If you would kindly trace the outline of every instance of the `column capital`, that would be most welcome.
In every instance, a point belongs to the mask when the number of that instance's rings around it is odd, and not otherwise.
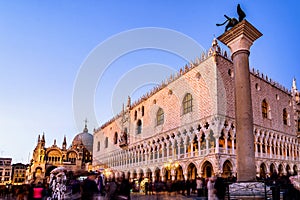
[[[218,41],[219,40],[230,48],[232,55],[236,52],[240,50],[244,50],[249,51],[250,48],[255,40],[262,36],[262,33],[259,31],[251,24],[246,20],[243,20],[231,29],[220,36],[218,37]]]

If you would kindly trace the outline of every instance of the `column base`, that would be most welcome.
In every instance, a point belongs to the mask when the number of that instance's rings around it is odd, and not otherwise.
[[[272,195],[272,192],[270,187],[268,186],[265,187],[265,183],[259,182],[235,182],[237,183],[230,184],[229,187],[229,194],[231,199],[264,199],[265,197],[265,195],[270,196]]]

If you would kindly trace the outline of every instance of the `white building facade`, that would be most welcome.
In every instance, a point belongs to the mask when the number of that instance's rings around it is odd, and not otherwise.
[[[209,52],[187,65],[175,75],[170,77],[163,83],[140,98],[137,102],[133,102],[128,98],[127,106],[118,115],[94,131],[93,158],[93,166],[95,170],[102,168],[107,168],[113,173],[110,175],[117,177],[123,174],[130,179],[150,178],[154,181],[159,180],[163,181],[172,180],[194,179],[198,176],[205,177],[216,175],[225,177],[236,176],[236,134],[235,125],[234,69],[232,61],[227,57],[227,52],[222,52],[215,39]],[[297,174],[300,167],[300,148],[298,136],[300,135],[300,107],[299,92],[294,78],[291,92],[257,71],[252,70],[250,74],[254,126],[256,171],[258,177],[270,176],[274,173],[285,175]]]

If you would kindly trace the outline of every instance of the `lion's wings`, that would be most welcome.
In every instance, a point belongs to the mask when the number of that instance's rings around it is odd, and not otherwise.
[[[239,22],[241,22],[246,16],[246,15],[242,9],[241,8],[239,3],[237,6],[237,12],[239,16]]]

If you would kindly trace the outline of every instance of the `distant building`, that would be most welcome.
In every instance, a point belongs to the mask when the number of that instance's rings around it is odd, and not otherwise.
[[[25,184],[26,176],[26,172],[28,165],[28,164],[17,163],[12,165],[12,176],[11,181],[12,179],[11,183],[14,185],[20,185]]]
[[[184,67],[176,74],[169,77],[160,85],[154,88],[134,103],[128,98],[127,106],[117,115],[97,129],[94,133],[93,165],[94,169],[105,167],[109,168],[111,175],[116,176],[124,175],[132,180],[146,177],[154,180],[172,180],[195,179],[196,176],[207,177],[218,175],[225,177],[237,175],[236,144],[236,134],[244,133],[236,133],[234,71],[233,62],[227,55],[226,51],[222,51],[215,39],[209,51]],[[300,131],[300,94],[296,87],[296,82],[294,78],[291,91],[285,88],[267,76],[253,69],[250,73],[252,103],[253,111],[253,127],[256,172],[257,176],[263,178],[276,173],[282,175],[297,174],[300,169],[300,145],[299,141]]]
[[[55,139],[52,146],[46,148],[45,141],[45,136],[43,133],[42,137],[38,136],[38,141],[36,146],[33,152],[33,156],[29,165],[26,176],[28,183],[32,181],[43,181],[49,177],[50,173],[54,168],[64,166],[67,170],[75,172],[79,170],[88,170],[92,163],[93,135],[88,132],[87,125],[86,123],[83,132],[77,134],[74,138],[70,147],[67,148],[66,136],[63,141],[62,148],[58,147]]]
[[[12,183],[11,182],[12,166],[12,158],[0,158],[0,185],[4,185]]]

